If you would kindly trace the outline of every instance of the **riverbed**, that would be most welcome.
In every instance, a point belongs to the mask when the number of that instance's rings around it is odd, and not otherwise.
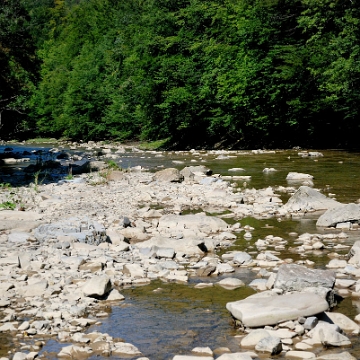
[[[88,331],[100,331],[125,340],[137,346],[145,356],[151,359],[170,359],[177,354],[188,354],[195,346],[208,346],[212,349],[227,347],[234,351],[238,351],[237,331],[234,327],[230,315],[224,307],[227,302],[243,299],[256,291],[249,287],[229,291],[217,286],[199,291],[193,288],[197,282],[218,282],[222,277],[194,278],[186,284],[164,283],[157,280],[146,286],[125,288],[121,291],[126,300],[109,309],[109,316],[96,326],[92,326]],[[304,150],[252,151],[212,151],[172,152],[142,151],[129,148],[115,160],[124,170],[139,166],[145,171],[154,172],[163,168],[173,167],[180,169],[190,165],[204,165],[223,178],[235,183],[240,187],[260,189],[268,187],[277,188],[293,186],[295,190],[300,184],[286,181],[286,174],[294,171],[314,175],[313,186],[326,195],[344,203],[357,202],[360,197],[360,154],[356,152],[333,150],[318,150],[323,156],[314,157],[299,155]],[[287,219],[270,218],[264,219],[249,217],[240,220],[242,226],[247,225],[253,227],[252,238],[247,240],[240,234],[232,249],[251,252],[254,248],[254,242],[269,235],[279,236],[289,241],[289,249],[296,245],[293,233],[325,233],[315,226],[317,215],[310,214],[299,218]],[[50,339],[40,352],[44,359],[56,359],[56,353],[65,345]],[[347,301],[339,305],[339,310],[351,317],[360,312],[360,305],[358,300]],[[310,254],[307,258],[315,262],[317,268],[324,268],[329,259],[328,255],[331,250]],[[11,145],[0,146],[0,153],[7,147],[12,147],[14,153],[38,150],[41,146]],[[237,269],[236,276],[248,284],[256,277],[250,269]],[[0,170],[10,181],[13,171],[21,172],[25,164],[14,166],[2,166]],[[351,246],[359,236],[357,231],[348,231],[348,238],[341,243]],[[282,252],[281,257],[298,260],[302,257],[290,251]],[[353,339],[354,346],[350,351],[354,356],[359,353],[359,344]],[[284,192],[281,197],[285,203],[289,196],[288,192]],[[29,162],[37,162],[37,155],[32,155]],[[41,147],[45,153],[54,146]],[[267,167],[276,171],[264,172]],[[78,153],[86,151],[79,147]],[[66,151],[76,151],[65,147]],[[240,179],[236,176],[245,177]]]

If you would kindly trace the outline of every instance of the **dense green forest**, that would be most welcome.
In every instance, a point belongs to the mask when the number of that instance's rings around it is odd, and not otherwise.
[[[147,140],[168,139],[168,143],[177,148],[222,146],[235,148],[304,146],[311,147],[358,147],[360,104],[360,0],[70,0],[0,0],[0,138],[35,136],[65,137],[76,140]]]

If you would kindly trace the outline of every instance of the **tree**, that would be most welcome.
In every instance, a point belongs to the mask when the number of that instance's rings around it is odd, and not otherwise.
[[[0,16],[0,126],[2,137],[17,132],[26,112],[28,99],[33,88],[36,77],[37,65],[35,55],[35,47],[31,36],[28,31],[29,17],[20,0],[2,0]]]

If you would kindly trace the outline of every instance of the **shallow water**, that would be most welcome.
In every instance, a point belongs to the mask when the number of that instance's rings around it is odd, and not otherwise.
[[[154,282],[148,286],[120,290],[124,295],[126,300],[113,307],[109,317],[101,321],[103,325],[90,327],[89,331],[105,332],[114,337],[119,337],[137,346],[149,359],[171,359],[176,354],[190,354],[191,349],[197,346],[208,346],[213,350],[219,347],[228,347],[233,351],[240,351],[230,316],[225,307],[226,302],[243,299],[254,291],[248,286],[232,291],[216,286],[202,290],[192,288],[196,282],[218,282],[222,277],[209,277],[201,279],[192,278],[188,284],[174,284]],[[271,186],[291,186],[286,180],[286,175],[291,171],[308,173],[314,176],[314,187],[320,189],[327,195],[332,194],[339,201],[346,203],[357,201],[360,197],[360,153],[330,150],[321,151],[325,157],[315,158],[300,158],[295,150],[285,150],[270,154],[254,154],[250,152],[241,152],[226,160],[216,159],[218,154],[199,152],[197,154],[173,152],[163,152],[160,158],[157,153],[138,153],[128,152],[122,155],[118,164],[124,168],[140,165],[152,171],[165,167],[174,167],[181,169],[185,166],[201,164],[224,176],[233,175],[242,175],[251,176],[251,180],[247,181],[247,187],[259,189]],[[250,252],[256,250],[253,245],[255,241],[268,235],[280,236],[289,242],[288,247],[296,246],[295,239],[290,233],[320,233],[324,231],[316,228],[316,216],[280,221],[274,218],[263,220],[251,218],[240,219],[241,225],[249,225],[255,228],[252,239],[246,241],[240,232],[237,242],[233,248]],[[360,311],[360,302],[349,298],[340,303],[337,310],[344,313],[353,319]],[[51,339],[41,352],[46,359],[56,359],[56,353],[67,344],[59,344]],[[327,255],[332,249],[320,253],[315,252],[306,254],[306,258],[315,261],[317,268],[324,268],[330,259]],[[234,275],[249,284],[256,274],[250,270],[238,270]],[[348,232],[349,238],[341,242],[350,246],[360,238],[360,231]],[[357,338],[352,338],[353,346],[347,350],[360,359],[360,345]],[[300,260],[305,258],[288,250],[282,252],[279,257]],[[263,174],[263,168],[276,168],[275,173]],[[228,172],[232,168],[244,168],[242,172]],[[238,183],[243,187],[243,180]],[[300,184],[293,184],[296,189]],[[288,199],[285,194],[282,199]]]

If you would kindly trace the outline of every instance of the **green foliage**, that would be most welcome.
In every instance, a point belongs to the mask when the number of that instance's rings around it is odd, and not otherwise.
[[[121,168],[115,161],[111,160],[110,160],[106,162],[107,166],[108,169],[115,170],[121,170]]]
[[[16,203],[10,201],[7,201],[0,203],[0,208],[8,210],[15,210],[16,206]]]
[[[0,61],[9,86],[15,78],[14,89],[0,88],[0,107],[4,96],[1,91],[17,95],[11,102],[13,110],[31,106],[31,112],[26,127],[36,121],[39,134],[82,140],[121,140],[136,139],[151,141],[167,138],[168,142],[182,147],[211,146],[220,140],[231,146],[241,147],[340,146],[357,144],[360,91],[360,26],[359,0],[346,1],[325,0],[320,3],[314,0],[240,0],[147,0],[143,1],[85,0],[25,0],[26,7],[22,9],[20,0],[5,0],[6,9],[20,17],[20,27],[10,16],[0,16],[0,47],[4,54]],[[37,47],[37,55],[41,60],[40,83],[33,81],[30,75],[37,72],[20,60],[32,58],[31,38],[19,37],[28,25]],[[27,51],[20,53],[14,43],[26,38]],[[4,39],[15,42],[4,48]],[[333,134],[324,138],[323,133]],[[7,33],[1,29],[11,29]]]
[[[28,30],[30,18],[21,0],[3,0],[1,4],[0,19],[0,119],[1,139],[9,135],[13,135],[18,131],[26,129],[30,125],[25,117],[27,109],[27,105],[31,93],[34,89],[34,84],[36,80],[37,70],[37,64],[35,56],[35,46],[31,35]]]

